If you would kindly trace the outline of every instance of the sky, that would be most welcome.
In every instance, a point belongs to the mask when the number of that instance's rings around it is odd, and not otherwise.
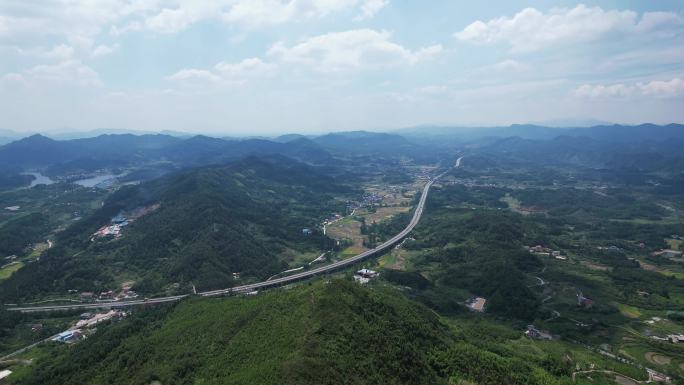
[[[423,125],[483,126],[590,119],[627,124],[684,122],[684,3],[680,1],[596,1],[592,2],[491,0],[486,2],[451,0],[412,1],[395,0],[1,0],[0,5],[0,128],[23,132],[46,132],[108,128],[234,135],[263,135],[287,132],[308,133],[355,130],[385,130]]]

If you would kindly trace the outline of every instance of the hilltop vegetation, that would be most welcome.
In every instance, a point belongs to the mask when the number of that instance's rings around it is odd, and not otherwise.
[[[331,241],[318,232],[305,237],[301,228],[315,227],[324,216],[337,209],[340,204],[333,201],[333,194],[344,193],[347,189],[310,167],[283,157],[259,158],[252,157],[224,166],[201,168],[172,175],[137,186],[124,187],[108,198],[104,206],[91,216],[74,224],[57,236],[56,245],[38,262],[26,266],[0,285],[0,298],[24,298],[41,293],[64,292],[70,289],[82,291],[112,288],[125,279],[137,281],[136,289],[146,293],[173,291],[188,292],[193,284],[198,290],[231,286],[234,282],[233,272],[241,273],[241,280],[262,279],[288,268],[284,255],[285,251],[303,252],[329,249]],[[108,237],[93,239],[92,234],[117,214],[157,204],[158,208],[125,228],[120,239]]]
[[[555,379],[543,367],[553,367],[551,359],[490,351],[474,333],[467,335],[440,319],[436,314],[390,290],[364,288],[346,281],[332,280],[285,290],[277,290],[249,298],[197,299],[186,301],[172,308],[159,308],[146,311],[123,322],[106,327],[90,338],[72,347],[52,346],[31,372],[18,374],[12,381],[16,384],[148,384],[156,380],[165,385],[192,383],[213,384],[412,384],[439,384],[456,383],[461,379],[484,385],[514,384],[525,385],[543,384],[548,385],[570,383],[568,379]],[[568,373],[562,364],[555,364],[558,374]]]
[[[405,242],[405,249],[420,251],[410,262],[410,271],[419,273],[428,278],[426,282],[414,288],[420,289],[416,296],[430,306],[442,312],[451,313],[463,311],[462,303],[469,297],[475,295],[489,298],[488,311],[510,319],[526,321],[534,318],[539,304],[535,294],[528,287],[527,274],[541,269],[541,261],[521,248],[525,242],[533,242],[539,230],[534,224],[524,220],[518,216],[497,211],[485,211],[479,212],[452,206],[468,199],[458,187],[435,188],[431,194],[425,217],[417,227],[414,236],[415,240]],[[400,284],[406,284],[403,280],[416,281],[405,274],[393,273],[387,278]],[[486,202],[486,198],[472,197],[475,202]]]

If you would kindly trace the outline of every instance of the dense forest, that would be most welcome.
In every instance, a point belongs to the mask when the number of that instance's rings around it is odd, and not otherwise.
[[[341,379],[348,384],[448,384],[460,379],[487,385],[569,384],[569,366],[559,361],[508,352],[503,356],[493,349],[492,340],[454,327],[426,308],[391,290],[363,288],[348,281],[333,280],[263,294],[256,297],[220,299],[193,299],[172,307],[155,308],[141,312],[124,321],[100,328],[97,334],[74,346],[53,346],[32,371],[17,374],[11,382],[17,384],[147,384],[157,381],[166,385],[191,383],[214,384],[339,384]],[[554,378],[547,368],[559,376]]]
[[[318,231],[308,236],[302,234],[302,228],[315,228],[326,215],[343,208],[341,201],[334,201],[333,194],[343,194],[350,190],[312,168],[287,158],[277,156],[261,158],[252,157],[224,166],[204,167],[174,174],[137,186],[128,186],[111,195],[102,208],[89,217],[75,223],[57,236],[56,244],[39,262],[30,264],[0,284],[0,298],[14,300],[42,293],[111,288],[121,276],[136,280],[136,290],[147,293],[155,293],[164,290],[189,291],[191,284],[199,290],[231,286],[234,272],[240,273],[242,279],[263,279],[288,267],[281,255],[287,250],[307,251],[325,250],[331,247],[331,241]],[[126,227],[121,238],[104,237],[95,239],[92,234],[118,214],[133,211],[142,207],[159,207]],[[36,276],[53,278],[36,280]]]
[[[475,211],[454,206],[466,202],[488,202],[499,203],[496,194],[491,198],[481,194],[470,194],[458,186],[436,188],[431,193],[425,216],[415,230],[414,239],[405,242],[405,249],[423,251],[411,260],[411,270],[407,272],[392,272],[384,277],[393,282],[418,289],[415,297],[429,306],[446,313],[460,312],[463,308],[463,303],[471,294],[488,298],[488,311],[498,315],[520,320],[528,320],[534,317],[538,306],[536,295],[529,290],[525,274],[541,269],[541,262],[533,255],[523,250],[522,246],[527,241],[532,242],[541,230],[532,223],[515,214],[498,211]],[[411,275],[411,271],[423,273],[427,278]]]
[[[33,179],[33,176],[21,174],[15,171],[9,170],[4,170],[0,169],[0,190],[9,189],[25,186],[28,186]]]

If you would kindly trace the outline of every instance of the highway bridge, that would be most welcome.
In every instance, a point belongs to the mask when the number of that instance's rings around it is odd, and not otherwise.
[[[316,268],[283,277],[265,281],[222,289],[202,292],[196,294],[205,297],[211,297],[250,292],[261,289],[284,285],[316,276],[323,275],[355,264],[369,257],[383,253],[398,243],[412,231],[421,219],[429,191],[435,181],[446,173],[445,172],[427,181],[423,189],[420,199],[410,223],[399,233],[379,246],[349,258]],[[179,301],[189,295],[179,295],[177,296],[162,297],[140,300],[102,302],[75,304],[25,307],[6,307],[6,310],[25,312],[58,311],[62,310],[108,308],[136,306]],[[455,167],[459,167],[462,157],[457,159]]]

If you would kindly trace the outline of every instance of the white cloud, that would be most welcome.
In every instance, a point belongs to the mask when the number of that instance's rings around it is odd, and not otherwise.
[[[232,63],[220,62],[215,67],[216,71],[224,77],[234,79],[239,79],[255,75],[273,74],[277,66],[271,63],[267,63],[258,58],[249,58],[237,63]]]
[[[217,83],[221,81],[221,77],[212,73],[212,72],[206,70],[192,69],[183,69],[167,77],[168,80],[183,82],[194,82],[198,81],[212,83]]]
[[[670,12],[645,12],[636,27],[640,31],[660,31],[666,36],[672,34],[673,31],[679,29],[684,24],[684,20],[681,15]]]
[[[610,34],[625,33],[632,34],[654,32],[661,34],[665,32],[674,33],[684,25],[681,15],[668,12],[644,13],[640,19],[635,11],[604,10],[599,7],[588,7],[581,4],[574,8],[554,8],[545,13],[533,8],[526,8],[511,17],[500,17],[486,22],[479,20],[472,23],[461,31],[454,34],[457,39],[478,44],[508,43],[514,51],[532,51],[560,43],[593,41]]]
[[[49,85],[68,86],[80,86],[84,87],[93,86],[100,86],[102,83],[97,72],[88,66],[77,60],[70,59],[54,64],[47,64],[37,65],[19,73],[10,73],[3,76],[3,83],[11,82],[15,84],[19,84],[37,86]]]
[[[5,30],[0,36],[6,39],[23,41],[54,36],[70,37],[75,36],[93,37],[107,26],[129,16],[142,14],[158,8],[160,1],[154,0],[100,0],[96,1],[80,0],[37,0],[29,2],[22,0],[3,0],[3,15],[0,21],[0,31]]]
[[[393,66],[405,64],[413,65],[421,61],[427,60],[441,53],[443,49],[441,45],[435,45],[412,51],[396,43],[390,41],[390,33],[386,31],[378,31],[370,29],[359,29],[340,32],[334,32],[305,39],[293,46],[289,47],[282,42],[275,43],[268,51],[268,55],[289,63],[298,63],[308,65],[321,72],[331,72],[349,69],[374,68]]]
[[[92,51],[91,56],[95,58],[109,55],[113,53],[118,49],[118,45],[109,46],[107,45],[99,45]]]
[[[644,84],[639,84],[638,86],[641,92],[646,96],[663,97],[663,98],[674,97],[684,95],[684,81],[680,78],[674,78],[668,81],[654,81]]]
[[[0,36],[4,35],[5,34],[9,31],[9,28],[7,18],[1,15],[0,16]]]
[[[109,32],[111,36],[117,37],[128,33],[141,31],[145,28],[142,23],[138,21],[133,21],[123,26],[118,26],[114,25],[110,27]]]
[[[385,6],[389,3],[389,0],[239,0],[230,5],[223,15],[223,19],[228,22],[235,22],[250,25],[257,25],[278,24],[291,21],[298,21],[325,17],[333,13],[345,11],[351,9],[359,9],[360,15],[356,18],[371,18]]]
[[[30,77],[38,80],[51,81],[61,83],[75,84],[81,86],[100,86],[101,82],[96,71],[76,60],[71,60],[52,65],[38,65],[26,71],[26,74]]]
[[[684,81],[680,78],[674,78],[668,81],[655,80],[646,83],[642,82],[633,84],[619,83],[608,85],[604,85],[600,84],[596,85],[585,84],[578,87],[573,93],[577,96],[583,98],[599,99],[610,98],[644,97],[669,98],[684,95]]]
[[[146,19],[144,24],[146,28],[159,33],[175,33],[185,29],[190,25],[194,23],[203,17],[203,12],[195,8],[180,8],[172,9],[165,8],[159,13]]]
[[[618,84],[606,85],[591,85],[587,84],[579,86],[574,92],[576,96],[586,98],[605,98],[626,97],[634,95],[635,91],[635,87],[619,83]]]
[[[354,18],[355,21],[359,21],[369,19],[375,16],[378,12],[389,4],[389,0],[369,0],[361,4],[360,10],[360,14]]]
[[[226,0],[174,2],[168,0],[152,12],[141,12],[138,20],[129,21],[123,26],[112,26],[109,31],[113,35],[119,35],[123,33],[148,29],[158,33],[176,33],[185,29],[195,23],[205,20],[217,20],[232,24],[237,24],[249,27],[257,27],[267,25],[275,25],[290,22],[297,22],[312,19],[319,19],[336,13],[354,10],[359,12],[355,19],[359,20],[371,18],[389,3],[389,0]]]
[[[15,73],[7,73],[0,78],[0,85],[26,85],[26,80],[21,74]]]
[[[17,48],[17,52],[21,55],[25,56],[29,56],[47,59],[56,59],[63,60],[68,59],[72,57],[74,53],[74,47],[64,44],[60,44],[50,48],[39,47],[27,48],[28,49],[21,48]]]
[[[490,69],[497,72],[520,72],[528,70],[529,66],[516,60],[508,59],[499,62],[493,65],[486,68],[486,69]]]
[[[215,65],[213,71],[200,69],[183,69],[168,77],[167,80],[176,81],[185,84],[209,83],[218,84],[241,84],[245,82],[249,79],[258,76],[265,76],[272,75],[275,71],[277,67],[275,64],[263,62],[260,58],[248,58],[236,63],[221,62]]]

